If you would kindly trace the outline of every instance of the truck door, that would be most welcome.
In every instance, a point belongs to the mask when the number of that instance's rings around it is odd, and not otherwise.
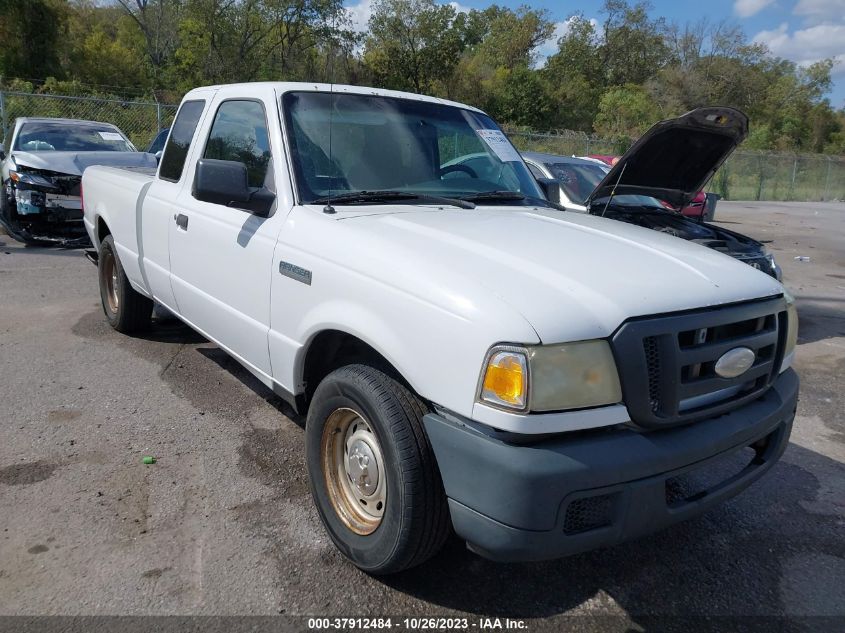
[[[174,312],[178,311],[171,285],[168,241],[172,218],[178,208],[173,204],[184,185],[187,170],[185,166],[187,156],[194,140],[206,103],[204,99],[193,99],[184,102],[179,109],[161,159],[157,175],[142,202],[142,209],[132,210],[136,217],[140,259],[142,263],[141,273],[154,298]]]
[[[285,214],[275,207],[266,218],[239,209],[198,200],[191,194],[197,159],[208,158],[246,163],[250,187],[265,186],[275,192],[274,162],[277,167],[282,160],[273,157],[283,155],[280,147],[271,147],[268,119],[278,121],[278,110],[271,90],[263,98],[226,98],[218,92],[203,123],[197,147],[192,153],[187,181],[177,198],[177,210],[170,223],[170,266],[173,291],[182,317],[244,363],[266,384],[270,384],[271,369],[268,347],[271,277],[274,248]]]

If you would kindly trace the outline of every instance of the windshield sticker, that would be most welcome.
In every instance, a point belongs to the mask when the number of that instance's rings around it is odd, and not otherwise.
[[[118,133],[114,132],[105,132],[101,131],[97,133],[99,134],[103,140],[112,141],[124,141],[123,137]]]
[[[479,137],[481,137],[502,162],[521,161],[520,155],[501,130],[485,129],[475,130]]]

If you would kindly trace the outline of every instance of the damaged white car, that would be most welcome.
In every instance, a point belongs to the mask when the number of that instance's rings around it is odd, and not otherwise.
[[[83,224],[80,183],[85,168],[92,165],[106,165],[118,167],[141,167],[156,168],[156,157],[138,151],[121,130],[112,124],[80,120],[49,118],[18,118],[15,123],[10,142],[3,147],[9,148],[8,155],[1,147],[2,169],[2,190],[0,194],[0,223],[18,240],[30,243],[52,243],[67,246],[84,245],[89,242]]]

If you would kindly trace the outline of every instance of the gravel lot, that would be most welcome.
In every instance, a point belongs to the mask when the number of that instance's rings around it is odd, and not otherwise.
[[[0,615],[85,614],[326,614],[343,616],[468,614],[527,618],[530,630],[555,630],[560,627],[648,629],[651,616],[755,616],[744,623],[761,622],[760,616],[785,616],[772,631],[845,628],[845,317],[845,203],[721,203],[716,217],[728,227],[767,241],[783,267],[786,283],[798,297],[801,326],[796,365],[804,384],[791,445],[771,473],[735,499],[703,517],[633,543],[544,564],[500,565],[481,560],[453,539],[442,555],[419,569],[388,578],[370,578],[345,562],[329,543],[310,501],[303,458],[303,421],[223,353],[174,320],[162,321],[144,338],[128,338],[110,330],[99,307],[95,268],[79,252],[25,247],[0,234],[0,556]],[[611,619],[561,618],[568,615],[604,615]],[[156,465],[142,465],[141,455],[156,455]],[[832,621],[803,616],[840,616]]]

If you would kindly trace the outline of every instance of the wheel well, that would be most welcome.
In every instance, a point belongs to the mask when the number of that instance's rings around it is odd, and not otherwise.
[[[388,360],[371,346],[353,335],[338,330],[328,330],[319,333],[312,341],[307,351],[304,365],[303,378],[305,385],[306,403],[310,403],[311,398],[318,385],[329,373],[343,366],[355,363],[365,364],[381,370],[398,380],[413,391],[413,389],[404,378]]]
[[[102,242],[105,237],[110,234],[110,230],[108,226],[101,216],[97,220],[97,238],[99,242]]]

